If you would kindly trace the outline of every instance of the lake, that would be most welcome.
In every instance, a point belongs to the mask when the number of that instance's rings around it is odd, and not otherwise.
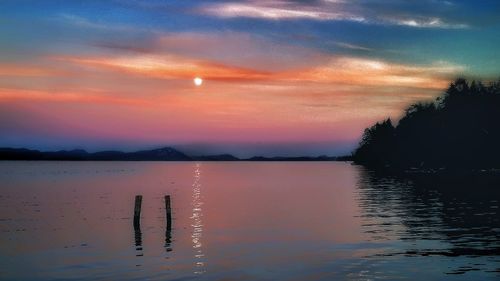
[[[498,186],[489,181],[444,183],[406,179],[384,176],[344,162],[23,162],[0,162],[0,279],[5,280],[403,280],[500,280],[500,226]],[[139,194],[143,196],[140,228],[133,227],[134,199]],[[171,195],[173,227],[167,230],[164,195]]]

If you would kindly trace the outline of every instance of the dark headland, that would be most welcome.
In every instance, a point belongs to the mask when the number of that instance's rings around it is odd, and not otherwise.
[[[417,103],[410,106],[396,125],[389,119],[377,123],[371,127],[366,129],[358,148],[354,151],[352,156],[354,163],[379,170],[400,171],[455,171],[459,170],[466,171],[497,171],[500,167],[500,81],[487,84],[475,81],[469,82],[464,79],[456,79],[444,93],[433,102]]]

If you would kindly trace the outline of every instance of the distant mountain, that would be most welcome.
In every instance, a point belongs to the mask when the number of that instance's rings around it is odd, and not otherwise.
[[[109,151],[105,151],[93,153],[89,153],[84,150],[74,150],[66,151],[64,150],[52,152],[43,152],[36,150],[9,148],[0,148],[0,160],[56,160],[79,161],[189,161],[194,159],[181,152],[169,147],[168,147],[158,149],[133,152]]]
[[[164,148],[149,150],[139,151],[125,154],[125,160],[140,161],[138,160],[165,161],[184,161],[193,160],[191,157],[179,151],[169,147]]]
[[[257,156],[250,158],[244,160],[248,161],[336,161],[337,157],[322,156],[314,157],[305,156],[299,157],[270,157]]]
[[[43,160],[44,157],[43,153],[37,150],[31,150],[22,148],[18,149],[14,148],[0,148],[0,159],[5,160]]]
[[[222,154],[220,155],[215,155],[201,156],[193,157],[194,160],[205,161],[238,161],[242,160],[230,154]]]
[[[268,157],[258,156],[246,159],[241,159],[229,154],[194,156],[190,156],[170,147],[165,147],[157,149],[132,152],[110,151],[102,151],[93,153],[89,153],[84,150],[65,150],[44,152],[37,150],[33,150],[22,148],[0,148],[0,160],[43,160],[48,161],[53,160],[76,161],[323,161],[348,160],[340,158],[324,156],[314,157]]]

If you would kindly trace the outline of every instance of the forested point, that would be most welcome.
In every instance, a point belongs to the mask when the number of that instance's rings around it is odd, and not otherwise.
[[[380,122],[365,130],[359,145],[352,155],[355,163],[376,168],[386,168],[403,170],[412,168],[429,169],[449,169],[453,168],[482,169],[500,168],[500,80],[486,85],[479,81],[468,82],[464,79],[458,79],[452,83],[442,96],[438,97],[434,102],[421,102],[411,105],[406,111],[395,127],[390,119]]]

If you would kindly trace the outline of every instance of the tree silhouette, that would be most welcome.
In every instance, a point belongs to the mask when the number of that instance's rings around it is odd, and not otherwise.
[[[356,150],[355,154],[357,158],[366,160],[365,164],[381,166],[389,165],[391,158],[392,160],[393,147],[395,139],[395,129],[390,118],[380,123],[379,122],[369,128],[365,129],[359,148]]]
[[[395,128],[389,119],[366,129],[358,148],[353,152],[353,158],[356,163],[374,167],[388,167],[398,169],[405,169],[413,167],[422,168],[500,168],[500,81],[487,85],[474,81],[470,82],[461,78],[453,82],[442,96],[438,97],[435,102],[411,104]]]

